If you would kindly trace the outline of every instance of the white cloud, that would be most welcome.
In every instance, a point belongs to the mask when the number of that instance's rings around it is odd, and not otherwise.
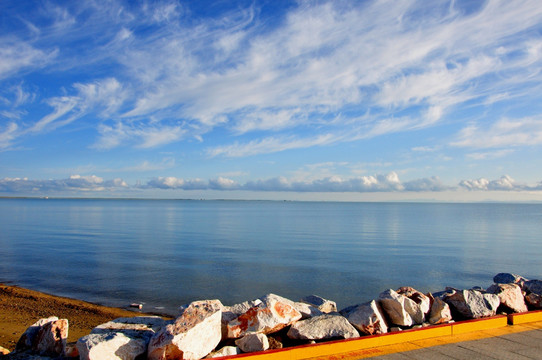
[[[58,55],[57,50],[45,51],[41,50],[25,42],[18,39],[6,37],[0,37],[0,80],[11,77],[24,70],[30,70],[44,67]]]
[[[120,1],[75,2],[60,6],[48,2],[40,12],[40,23],[25,19],[27,38],[0,37],[0,79],[12,79],[22,72],[48,67],[45,76],[57,72],[84,75],[87,80],[61,84],[50,92],[56,94],[41,101],[52,108],[47,115],[27,117],[10,109],[0,109],[1,113],[16,121],[19,131],[10,135],[14,137],[57,129],[87,115],[92,115],[98,132],[94,148],[109,149],[125,144],[146,149],[190,138],[204,139],[203,135],[218,128],[228,134],[221,143],[206,152],[211,156],[237,157],[359,140],[396,132],[411,131],[437,125],[458,106],[487,106],[520,96],[525,103],[538,99],[537,88],[541,82],[542,42],[537,35],[542,21],[542,9],[536,0],[517,1],[496,0],[467,6],[461,2],[432,2],[430,7],[423,1],[301,2],[269,24],[265,14],[257,12],[258,2],[244,9],[238,6],[215,17],[190,18],[190,4],[183,5],[176,1],[146,2],[127,7]],[[541,143],[536,131],[526,136],[534,126],[499,136],[497,125],[487,124],[496,132],[485,147]],[[473,146],[479,128],[466,128],[454,145]]]
[[[475,191],[535,191],[542,190],[542,182],[534,186],[532,186],[525,184],[517,183],[514,179],[507,175],[503,175],[501,178],[494,180],[489,180],[485,178],[481,178],[473,180],[462,180],[459,185],[464,188],[468,190]]]
[[[207,149],[207,154],[211,157],[221,156],[230,157],[240,157],[277,152],[293,149],[305,148],[307,147],[327,145],[338,141],[339,137],[332,134],[323,134],[308,138],[287,138],[269,137],[264,139],[251,141],[244,144],[235,143],[231,145],[221,146]]]
[[[484,126],[480,125],[470,125],[461,130],[457,139],[450,144],[454,146],[480,148],[513,147],[531,145],[538,145],[542,144],[542,119],[533,117],[518,119],[502,119]]]
[[[12,142],[16,135],[15,135],[18,129],[17,123],[11,122],[3,129],[0,129],[0,150],[5,149],[11,146],[11,142]]]
[[[55,193],[67,192],[71,193],[115,191],[115,190],[124,189],[128,187],[127,183],[121,179],[104,180],[103,178],[93,175],[85,176],[77,175],[73,175],[66,179],[46,180],[31,180],[27,178],[6,178],[0,179],[0,192],[18,194],[42,194],[50,192]]]

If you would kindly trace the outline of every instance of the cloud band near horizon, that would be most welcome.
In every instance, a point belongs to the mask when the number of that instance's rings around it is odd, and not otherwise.
[[[445,185],[438,177],[423,178],[402,182],[394,171],[393,173],[347,178],[335,176],[318,179],[311,181],[297,181],[288,179],[284,177],[278,177],[242,183],[223,177],[208,180],[196,179],[186,179],[174,177],[159,177],[151,179],[144,184],[138,183],[130,186],[120,178],[107,180],[94,175],[87,176],[73,175],[66,179],[46,180],[33,180],[26,178],[8,178],[0,179],[0,194],[17,195],[43,194],[47,192],[55,193],[60,192],[109,193],[113,194],[119,191],[131,191],[155,189],[160,190],[182,190],[186,191],[199,190],[274,192],[295,192],[304,193],[308,192],[329,193],[412,192],[436,192],[465,190],[470,191],[542,191],[542,181],[534,185],[518,183],[508,175],[503,175],[500,179],[490,180],[483,178],[460,181],[456,186]]]

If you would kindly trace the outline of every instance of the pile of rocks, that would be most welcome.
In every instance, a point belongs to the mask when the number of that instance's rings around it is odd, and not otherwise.
[[[68,321],[54,317],[40,320],[27,329],[20,339],[14,352],[7,356],[11,358],[32,358],[33,354],[55,358],[106,359],[197,359],[218,357],[330,340],[354,338],[361,336],[378,334],[458,321],[492,316],[498,313],[526,312],[530,309],[542,309],[542,280],[528,280],[518,275],[501,273],[494,277],[494,284],[485,290],[478,288],[463,290],[448,288],[442,292],[425,294],[410,287],[402,287],[396,290],[389,289],[381,293],[377,299],[337,311],[335,302],[313,295],[304,298],[297,302],[273,294],[232,306],[225,306],[218,300],[208,300],[196,301],[181,307],[179,316],[174,320],[166,321],[159,317],[142,317],[120,318],[94,328],[90,334],[79,339],[75,347],[67,345]]]

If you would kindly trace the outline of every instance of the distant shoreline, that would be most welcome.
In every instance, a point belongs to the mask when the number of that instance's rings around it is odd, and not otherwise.
[[[313,202],[318,203],[361,203],[365,204],[376,203],[402,204],[400,203],[411,204],[532,204],[541,205],[542,201],[536,200],[517,200],[513,201],[507,200],[488,200],[466,201],[451,201],[424,199],[414,200],[366,200],[362,201],[332,200],[302,200],[280,199],[249,199],[205,198],[168,198],[134,197],[97,197],[43,196],[0,196],[0,200],[7,199],[54,200],[109,200],[113,201],[117,200],[136,201],[199,201],[210,202],[214,201],[249,202],[294,202],[309,203]]]

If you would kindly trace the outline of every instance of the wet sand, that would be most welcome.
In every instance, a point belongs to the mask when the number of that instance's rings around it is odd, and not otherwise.
[[[102,306],[78,300],[55,296],[15,286],[0,284],[0,346],[11,350],[15,348],[16,343],[26,328],[41,318],[55,316],[68,319],[69,325],[68,342],[76,342],[78,338],[88,334],[96,326],[119,317],[131,317],[145,314],[136,311]]]

